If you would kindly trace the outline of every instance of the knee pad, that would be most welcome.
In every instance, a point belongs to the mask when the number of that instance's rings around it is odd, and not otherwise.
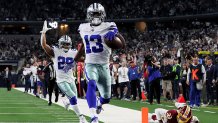
[[[101,104],[106,104],[110,102],[110,98],[108,99],[107,99],[100,97],[100,100]]]
[[[88,85],[89,87],[97,89],[96,88],[96,84],[95,80],[89,80]]]
[[[76,105],[77,104],[77,100],[75,95],[74,97],[73,97],[69,100],[71,105]]]

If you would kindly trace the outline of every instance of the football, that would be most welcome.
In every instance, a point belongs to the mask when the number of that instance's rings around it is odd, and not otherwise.
[[[115,37],[113,41],[108,41],[110,40],[105,39],[105,42],[107,46],[113,49],[119,49],[123,48],[123,44],[121,40],[117,37]]]

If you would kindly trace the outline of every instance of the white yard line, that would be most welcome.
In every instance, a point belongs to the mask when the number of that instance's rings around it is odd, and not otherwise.
[[[215,113],[217,112],[207,111],[203,111],[205,112],[214,114]]]
[[[33,115],[32,114],[36,115],[47,114],[55,114],[53,113],[30,113],[32,112],[24,113],[12,113],[14,112],[6,113],[0,112],[0,115],[6,115],[10,114],[21,115],[31,115],[29,114]]]
[[[169,105],[164,105],[167,107],[173,107],[175,106]]]
[[[43,122],[45,121],[41,122],[36,122],[32,121],[34,122],[0,122],[1,123],[72,123],[72,121],[68,121],[54,122]]]

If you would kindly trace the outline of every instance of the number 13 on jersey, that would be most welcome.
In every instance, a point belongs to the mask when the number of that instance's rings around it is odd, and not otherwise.
[[[85,35],[84,37],[86,45],[86,52],[87,54],[92,53],[99,53],[103,51],[103,48],[102,39],[100,35],[94,35],[88,36],[90,35]],[[95,46],[90,47],[90,40],[92,42],[96,41],[95,44]]]

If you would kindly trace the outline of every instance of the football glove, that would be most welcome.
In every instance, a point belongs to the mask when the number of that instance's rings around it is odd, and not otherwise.
[[[46,33],[47,31],[52,29],[53,28],[48,28],[47,23],[47,21],[45,19],[42,31],[39,32],[42,33]]]
[[[116,30],[118,29],[113,29],[115,30],[112,30],[105,34],[104,38],[105,38],[110,41],[112,41],[115,37],[118,31]]]

